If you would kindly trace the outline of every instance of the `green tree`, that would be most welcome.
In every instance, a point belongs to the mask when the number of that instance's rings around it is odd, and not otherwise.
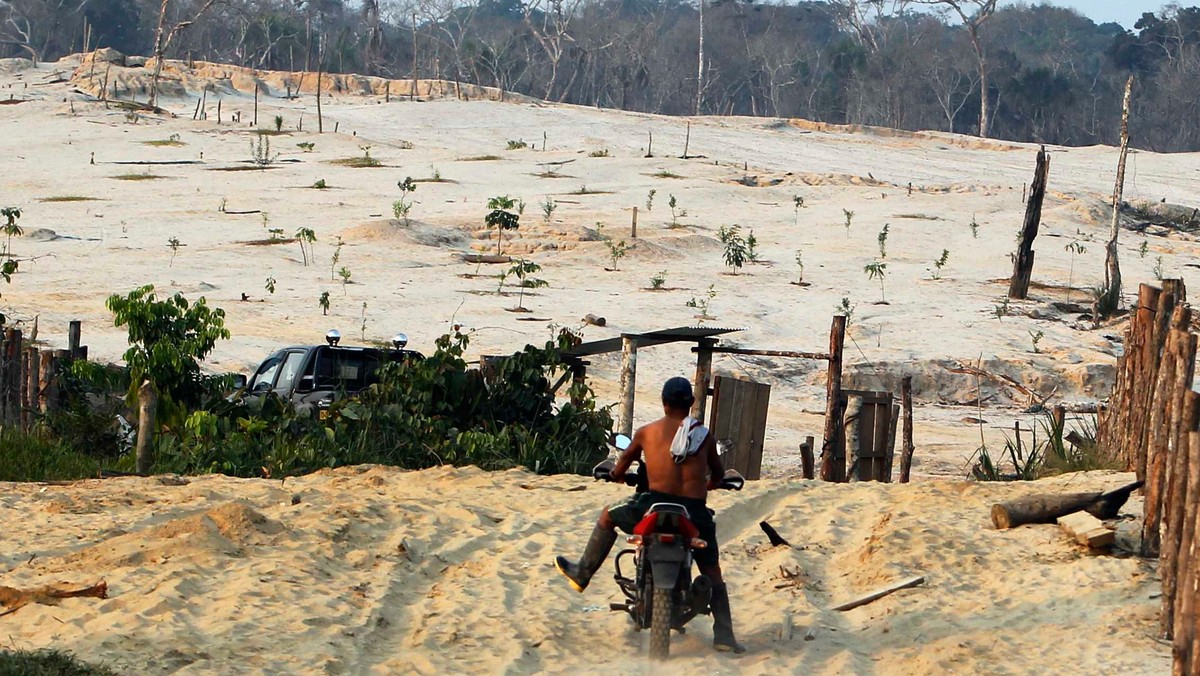
[[[496,228],[497,234],[497,255],[502,254],[502,233],[506,230],[514,230],[519,228],[519,214],[509,211],[517,208],[517,200],[507,195],[490,198],[487,203],[487,207],[490,211],[485,217],[485,224],[489,229]]]

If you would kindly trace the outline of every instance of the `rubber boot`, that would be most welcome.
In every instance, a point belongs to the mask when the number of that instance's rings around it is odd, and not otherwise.
[[[616,531],[603,528],[597,524],[588,541],[582,558],[576,565],[563,556],[555,557],[555,567],[568,581],[575,590],[581,593],[585,590],[594,574],[602,565],[615,542],[617,535]]]
[[[716,650],[722,652],[744,653],[746,649],[737,641],[733,630],[730,603],[727,586],[725,583],[713,585],[710,606],[713,622],[713,645]]]

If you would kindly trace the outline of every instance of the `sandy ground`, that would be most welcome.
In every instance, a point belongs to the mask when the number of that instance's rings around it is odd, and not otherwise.
[[[608,563],[583,596],[571,591],[549,564],[556,553],[578,554],[599,508],[620,498],[625,489],[575,477],[538,477],[522,471],[487,473],[471,468],[411,472],[363,465],[280,482],[208,476],[166,486],[153,479],[122,479],[62,486],[0,484],[0,521],[8,533],[0,560],[0,585],[24,587],[56,582],[108,582],[111,599],[67,599],[57,606],[30,605],[0,620],[6,647],[62,646],[130,673],[427,674],[464,673],[647,673],[642,634],[634,633],[626,616],[606,610],[619,597]],[[939,481],[900,485],[824,485],[817,482],[769,480],[753,483],[741,493],[713,495],[724,567],[734,597],[735,623],[748,654],[738,657],[712,653],[710,623],[702,617],[673,639],[671,663],[658,673],[836,674],[980,673],[984,674],[1169,673],[1169,648],[1154,642],[1159,586],[1152,567],[1134,556],[1089,554],[1051,525],[997,532],[989,526],[988,509],[993,501],[1031,491],[1104,489],[1120,485],[1129,475],[1093,472],[1018,486]],[[912,574],[925,574],[927,583],[846,613],[829,608]],[[795,546],[770,548],[757,523],[767,518]],[[795,626],[790,639],[780,636],[785,613]],[[1126,520],[1121,538],[1137,526]]]
[[[821,350],[841,299],[854,306],[847,356],[851,386],[891,388],[901,372],[917,376],[917,483],[905,486],[829,485],[791,481],[802,437],[820,434],[824,375],[817,363],[765,358],[719,358],[716,372],[769,382],[773,388],[764,466],[772,479],[714,499],[746,657],[712,657],[705,622],[678,638],[670,671],[714,669],[722,673],[1165,673],[1169,653],[1152,640],[1158,586],[1152,568],[1132,557],[1087,555],[1050,526],[995,532],[986,525],[992,501],[1045,487],[1101,489],[1129,479],[1115,474],[1076,475],[1018,487],[926,480],[963,476],[981,431],[994,444],[1028,403],[1009,390],[948,373],[945,366],[972,361],[1074,405],[1092,402],[1107,391],[1121,326],[1089,330],[1050,303],[1083,296],[1100,278],[1115,152],[1112,148],[1055,148],[1032,298],[997,318],[1036,148],[946,135],[826,129],[787,120],[703,118],[687,120],[518,101],[392,100],[378,94],[337,93],[324,104],[326,134],[316,134],[313,96],[284,100],[280,74],[265,74],[259,126],[280,114],[285,134],[269,137],[279,160],[269,169],[245,171],[252,143],[250,74],[212,67],[184,77],[160,103],[179,116],[131,115],[92,100],[99,72],[70,59],[54,64],[0,61],[0,89],[27,103],[0,106],[0,158],[6,178],[3,201],[24,209],[13,251],[27,260],[2,294],[5,312],[28,329],[37,316],[42,341],[61,347],[68,320],[81,319],[93,359],[117,360],[126,345],[103,305],[106,295],[149,283],[224,307],[234,338],[218,346],[208,366],[215,371],[247,371],[278,346],[316,342],[333,326],[354,342],[386,339],[401,329],[423,350],[455,321],[470,329],[472,354],[503,354],[599,313],[609,325],[583,328],[587,340],[697,323],[686,301],[714,288],[709,325],[745,328],[726,343],[771,349]],[[578,478],[442,469],[411,474],[387,468],[348,468],[284,482],[201,477],[179,486],[136,478],[58,486],[0,485],[0,585],[107,580],[113,598],[25,608],[0,621],[7,646],[63,646],[134,673],[645,672],[628,621],[604,610],[617,591],[603,575],[584,597],[570,592],[548,565],[554,553],[577,553],[600,506],[618,499],[622,490]],[[497,269],[462,263],[461,254],[494,246],[482,224],[488,197],[507,193],[526,202],[521,228],[505,249],[540,263],[549,286],[525,295],[525,314],[509,312],[517,298],[495,294]],[[1127,198],[1186,203],[1200,192],[1200,156],[1142,153],[1132,154]],[[1195,283],[1196,243],[1184,236],[1143,238],[1127,231],[1120,248],[1126,280],[1149,280],[1160,256],[1162,272]],[[645,349],[639,357],[637,421],[652,419],[660,381],[693,370],[687,345]],[[717,229],[734,223],[754,231],[764,259],[735,276],[723,265]],[[929,584],[841,615],[828,607],[913,572],[927,574]],[[410,225],[390,218],[398,180],[436,175],[446,182],[420,182]],[[303,264],[299,246],[246,244],[303,227],[316,231],[313,265]],[[591,382],[605,402],[615,401],[617,356],[595,358]],[[113,68],[122,96],[145,100],[145,70]],[[887,224],[885,288],[862,273],[880,254],[877,236]],[[756,524],[767,517],[796,547],[768,549]],[[338,236],[352,284],[331,280],[331,259]],[[601,234],[633,245],[613,272]],[[329,162],[363,155],[365,147],[386,166],[358,170]],[[192,121],[196,89],[206,84],[208,120]],[[802,251],[807,287],[796,286],[795,251]],[[944,248],[951,253],[940,280],[930,270]],[[790,641],[779,636],[785,612],[797,627]],[[640,206],[638,239],[628,238],[633,206]],[[322,290],[332,294],[330,317],[316,305]],[[672,228],[670,195],[686,215]],[[660,270],[669,290],[647,290]],[[536,149],[508,150],[508,140],[525,140]],[[1073,258],[1064,248],[1076,240],[1087,249]],[[543,219],[540,204],[550,199],[558,207]],[[1030,333],[1043,332],[1036,355]]]
[[[93,358],[118,359],[125,346],[102,303],[107,295],[152,282],[162,293],[180,291],[224,308],[235,339],[219,345],[208,365],[214,371],[249,371],[274,348],[315,341],[335,326],[350,340],[384,340],[401,330],[422,350],[455,321],[472,330],[472,354],[504,353],[547,338],[559,326],[577,327],[586,312],[606,316],[607,327],[583,327],[586,340],[697,323],[688,301],[715,289],[708,325],[741,328],[725,344],[784,350],[824,350],[832,317],[844,297],[854,308],[847,356],[851,387],[893,389],[901,372],[916,375],[920,476],[961,476],[980,434],[967,418],[985,418],[985,434],[994,444],[1020,414],[1028,399],[944,369],[955,362],[976,362],[1070,403],[1088,403],[1107,392],[1120,326],[1088,330],[1049,303],[1066,299],[1069,279],[1077,302],[1100,280],[1115,151],[1110,148],[1054,148],[1050,188],[1037,255],[1034,296],[997,318],[1036,148],[941,134],[826,131],[797,121],[723,118],[680,119],[528,102],[409,100],[343,93],[327,98],[323,134],[316,134],[314,96],[285,100],[281,73],[261,75],[260,127],[282,115],[285,134],[269,138],[279,161],[268,170],[225,171],[250,167],[252,80],[247,70],[208,66],[195,73],[167,70],[167,93],[208,85],[206,121],[194,122],[195,97],[161,98],[176,119],[107,108],[82,92],[98,90],[105,69],[72,59],[35,68],[17,59],[0,64],[0,91],[31,102],[0,107],[0,156],[6,171],[5,202],[22,206],[24,235],[12,247],[29,258],[2,296],[10,317],[27,322],[40,315],[40,338],[60,346],[68,320],[82,318]],[[824,365],[800,360],[722,357],[716,371],[773,385],[765,468],[777,477],[794,469],[799,441],[821,431]],[[505,249],[541,264],[548,287],[525,294],[526,314],[509,312],[518,299],[495,294],[497,267],[463,264],[460,253],[492,246],[483,223],[487,197],[506,194],[525,200],[522,227]],[[1185,203],[1200,191],[1200,156],[1142,153],[1132,155],[1126,197]],[[1189,237],[1149,237],[1144,258],[1141,235],[1125,233],[1121,251],[1126,280],[1148,280],[1160,255],[1162,272],[1194,282],[1196,245]],[[639,360],[637,420],[655,416],[657,386],[669,375],[692,373],[692,356],[687,345],[644,349]],[[735,276],[723,264],[717,229],[736,224],[755,233],[764,259]],[[390,217],[398,180],[436,175],[447,182],[419,184],[408,227]],[[303,226],[315,230],[314,263],[305,267],[296,244],[252,246],[276,227],[288,237]],[[594,359],[592,383],[605,402],[617,399],[615,355]],[[121,97],[146,100],[146,70],[112,68]],[[880,255],[877,237],[888,226],[884,289],[862,271]],[[614,272],[598,232],[633,246]],[[330,277],[336,238],[345,241],[338,265],[353,272],[350,285]],[[352,168],[329,161],[363,155],[367,146],[381,168]],[[802,251],[807,287],[796,286],[795,251]],[[332,294],[331,316],[323,316],[316,301],[323,290]],[[950,260],[937,281],[930,270],[944,248]],[[638,239],[628,238],[633,206],[640,206]],[[667,291],[649,291],[651,277],[662,270]],[[672,228],[669,196],[686,215]],[[524,140],[537,149],[507,150],[508,140]],[[548,199],[558,205],[548,220],[538,206]],[[1064,247],[1075,240],[1087,250],[1073,257]],[[152,180],[116,180],[124,174],[152,174]],[[45,202],[56,197],[83,197],[89,201]],[[974,406],[981,393],[987,409],[981,417]],[[562,178],[539,177],[557,165]],[[1035,355],[1031,334],[1043,333]]]

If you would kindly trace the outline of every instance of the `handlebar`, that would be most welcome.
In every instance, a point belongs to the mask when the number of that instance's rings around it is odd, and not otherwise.
[[[606,460],[593,467],[593,478],[598,481],[604,480],[616,483],[622,483],[628,486],[636,486],[638,482],[638,476],[636,472],[626,472],[621,478],[613,478],[612,471],[615,467],[615,463],[610,460]],[[716,489],[740,491],[744,487],[745,479],[735,470],[731,469],[726,471]]]

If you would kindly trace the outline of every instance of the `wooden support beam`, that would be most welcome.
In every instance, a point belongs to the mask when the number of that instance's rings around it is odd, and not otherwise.
[[[74,320],[69,323],[68,334],[68,349],[71,359],[79,359],[81,347],[81,321]]]
[[[831,358],[830,353],[794,351],[768,350],[716,346],[710,349],[713,353],[758,356],[808,359],[828,361]],[[695,352],[698,348],[693,349]]]
[[[912,375],[905,375],[902,380],[901,387],[901,395],[903,415],[903,430],[902,453],[899,479],[899,483],[908,483],[910,479],[912,459],[915,450],[913,437]]]
[[[632,437],[633,429],[634,402],[636,385],[636,364],[638,343],[636,338],[629,336],[622,336],[622,359],[620,377],[621,402],[617,424],[617,432]]]
[[[830,334],[829,366],[827,373],[827,397],[825,423],[821,460],[821,479],[830,482],[835,475],[834,458],[838,444],[842,441],[843,430],[840,400],[841,396],[842,364],[846,324],[846,318],[843,314],[833,317]]]
[[[815,474],[814,459],[814,447],[815,439],[811,436],[807,436],[804,442],[801,444],[800,449],[802,464],[802,475],[804,479],[813,479]]]
[[[712,378],[712,354],[716,341],[711,339],[705,339],[693,350],[697,355],[697,363],[695,377],[693,383],[693,394],[695,399],[691,413],[692,417],[703,422],[706,414],[707,400]]]

